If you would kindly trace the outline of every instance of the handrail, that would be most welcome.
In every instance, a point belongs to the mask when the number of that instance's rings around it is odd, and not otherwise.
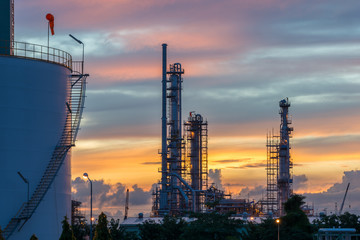
[[[22,58],[42,60],[43,61],[59,64],[68,68],[72,70],[72,56],[68,53],[59,49],[40,45],[22,42],[2,40],[0,40],[0,55],[4,56],[13,56]]]

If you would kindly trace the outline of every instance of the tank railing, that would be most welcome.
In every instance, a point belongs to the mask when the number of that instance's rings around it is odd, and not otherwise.
[[[0,55],[14,56],[17,57],[32,59],[40,60],[48,62],[55,63],[62,65],[72,70],[72,56],[68,53],[59,49],[40,45],[22,42],[0,40]]]
[[[83,73],[83,62],[81,61],[72,61],[72,71],[76,73],[81,74]]]

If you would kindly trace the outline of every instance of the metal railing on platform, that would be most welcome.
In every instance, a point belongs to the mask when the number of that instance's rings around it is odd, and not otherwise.
[[[23,58],[33,59],[40,60],[48,62],[55,63],[62,65],[72,70],[72,56],[68,53],[59,49],[40,45],[22,42],[12,41],[8,41],[0,40],[0,55],[5,55],[18,57]]]

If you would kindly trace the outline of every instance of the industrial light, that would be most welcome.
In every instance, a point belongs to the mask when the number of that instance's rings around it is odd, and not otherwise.
[[[81,69],[82,67],[81,71],[81,74],[85,73],[84,72],[84,43],[75,37],[71,34],[69,34],[70,37],[77,42],[77,43],[82,44],[82,62]]]
[[[71,34],[69,34],[70,37],[74,39],[74,40],[80,44],[83,44],[83,42],[82,42]]]
[[[84,173],[83,176],[84,179],[88,179],[88,180],[90,183],[90,239],[93,239],[92,234],[92,225],[94,218],[92,216],[92,182],[87,173]]]

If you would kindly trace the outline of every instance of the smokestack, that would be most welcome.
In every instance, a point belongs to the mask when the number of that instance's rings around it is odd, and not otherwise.
[[[160,210],[162,210],[167,207],[167,195],[166,191],[167,171],[167,164],[166,160],[167,156],[167,128],[166,123],[167,125],[166,106],[166,91],[167,81],[166,77],[167,71],[167,44],[163,43],[165,44],[162,44],[162,152],[161,150],[162,158],[162,175],[161,180],[162,190],[160,196]]]

